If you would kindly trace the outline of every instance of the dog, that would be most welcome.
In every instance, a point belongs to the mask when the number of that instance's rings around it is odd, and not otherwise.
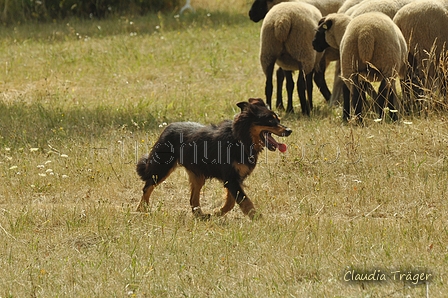
[[[193,122],[179,122],[168,125],[164,130],[148,155],[143,156],[138,162],[136,168],[137,173],[145,183],[142,199],[137,209],[138,212],[146,212],[151,194],[156,186],[163,182],[174,170],[179,165],[183,166],[187,171],[191,188],[190,203],[194,217],[205,219],[210,218],[210,214],[203,214],[200,205],[200,192],[207,179],[215,178],[222,181],[227,191],[226,200],[222,208],[215,213],[216,216],[223,216],[232,209],[237,202],[243,213],[253,219],[259,216],[256,211],[253,204],[244,192],[242,184],[246,177],[250,175],[256,166],[258,157],[265,147],[272,152],[278,149],[282,152],[287,151],[287,145],[277,142],[271,135],[289,136],[293,131],[281,124],[278,116],[259,98],[252,98],[245,102],[240,102],[236,105],[242,110],[235,116],[233,121],[226,120],[217,125],[206,126]]]

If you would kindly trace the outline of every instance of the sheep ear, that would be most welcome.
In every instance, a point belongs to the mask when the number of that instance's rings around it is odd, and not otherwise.
[[[331,28],[333,23],[332,20],[329,20],[325,22],[322,26],[323,29],[326,30],[330,29]]]

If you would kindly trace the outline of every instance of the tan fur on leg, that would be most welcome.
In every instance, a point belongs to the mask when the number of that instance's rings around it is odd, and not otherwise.
[[[239,205],[244,214],[249,216],[250,219],[257,219],[261,217],[261,216],[262,215],[257,212],[256,211],[253,204],[250,199],[246,197]]]
[[[228,212],[233,209],[233,208],[235,204],[235,199],[227,189],[227,194],[225,203],[221,209],[213,214],[216,216],[223,216]]]
[[[207,219],[211,216],[208,214],[204,214],[201,209],[200,206],[200,192],[202,188],[205,183],[205,177],[203,176],[198,176],[192,172],[188,171],[187,172],[189,176],[190,185],[191,189],[190,204],[194,216],[198,218],[202,218]]]
[[[148,187],[144,193],[138,207],[136,211],[139,212],[146,212],[148,211],[149,199],[150,196],[155,187],[155,185],[151,185],[153,186]]]

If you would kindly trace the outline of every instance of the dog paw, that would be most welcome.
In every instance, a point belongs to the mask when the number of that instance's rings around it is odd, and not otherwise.
[[[227,213],[225,212],[224,212],[220,209],[216,210],[213,214],[213,216],[217,217],[221,217],[225,215]]]
[[[203,213],[201,209],[199,208],[201,207],[197,207],[193,208],[193,214],[195,217],[196,218],[202,220],[209,220],[211,216],[212,215]]]
[[[263,217],[261,213],[258,212],[254,209],[253,209],[249,211],[247,215],[248,215],[251,220],[258,220],[262,218]]]
[[[207,221],[211,219],[211,214],[204,214],[204,213],[200,215],[196,215],[195,213],[195,218],[196,218],[203,221]]]
[[[136,210],[136,212],[140,212],[144,213],[148,212],[148,208],[146,204],[139,204],[139,205]]]

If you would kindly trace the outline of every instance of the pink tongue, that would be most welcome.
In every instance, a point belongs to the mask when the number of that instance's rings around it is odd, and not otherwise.
[[[287,145],[280,143],[278,143],[278,147],[279,151],[283,153],[287,151]]]
[[[279,143],[269,134],[265,134],[265,136],[269,141],[270,143],[274,144],[277,149],[279,149],[279,151],[283,153],[287,151],[287,145],[283,144],[284,143]]]

